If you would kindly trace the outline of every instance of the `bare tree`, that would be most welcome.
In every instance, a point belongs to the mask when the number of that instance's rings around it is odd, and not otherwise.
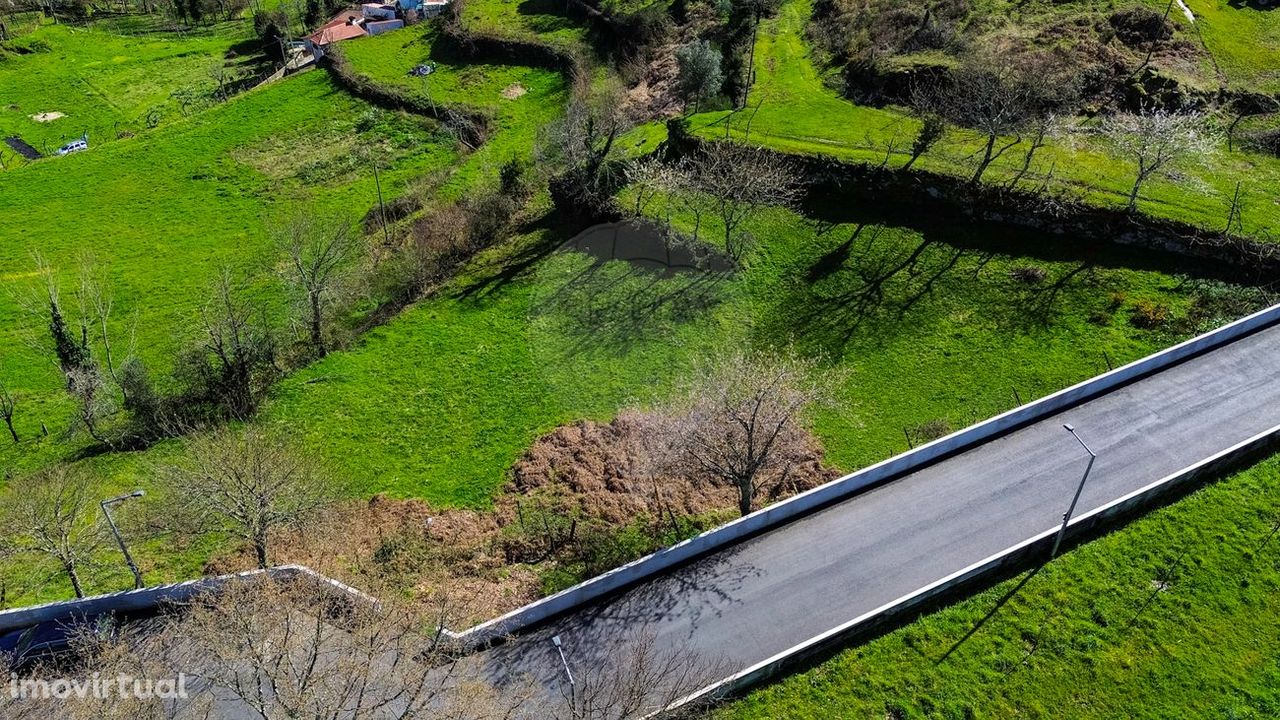
[[[273,534],[286,530],[298,530],[318,518],[321,510],[338,496],[336,482],[313,462],[292,448],[256,430],[222,430],[190,443],[187,464],[166,468],[164,483],[172,505],[169,511],[170,523],[182,529],[220,531],[252,544],[258,567],[268,568]]]
[[[188,349],[179,360],[177,371],[193,400],[205,402],[220,412],[240,420],[246,419],[253,414],[267,391],[280,374],[276,361],[276,346],[272,329],[265,315],[244,298],[245,292],[234,282],[230,273],[224,270],[213,286],[213,298],[201,313],[203,337],[196,345]]]
[[[635,204],[627,212],[634,218],[644,217],[655,199],[671,193],[675,186],[674,169],[656,157],[647,157],[631,164],[627,170],[628,186],[634,194]]]
[[[4,525],[17,552],[43,556],[55,562],[70,582],[76,597],[85,597],[84,588],[80,575],[81,569],[101,545],[103,537],[97,513],[97,505],[88,476],[84,471],[64,465],[56,465],[12,484],[0,508]]]
[[[207,720],[220,717],[255,717],[264,720],[328,719],[363,720],[406,720],[419,717],[446,720],[499,720],[545,716],[525,709],[532,696],[532,683],[513,683],[500,691],[485,679],[476,664],[454,659],[433,608],[400,599],[398,592],[382,592],[377,599],[321,577],[302,574],[289,577],[250,576],[222,581],[187,602],[167,607],[161,615],[142,624],[127,623],[74,635],[70,650],[81,662],[78,666],[43,666],[23,675],[61,677],[74,673],[110,678],[124,675],[149,684],[185,676],[186,695],[172,700],[110,696],[26,700],[5,706],[0,715],[29,720]]]
[[[233,582],[199,598],[169,620],[170,631],[157,635],[146,652],[163,658],[176,669],[198,667],[211,689],[254,716],[270,720],[292,718],[400,718],[429,717],[444,720],[480,720],[510,717],[528,693],[514,693],[502,697],[479,674],[475,665],[452,660],[438,620],[420,606],[400,600],[394,592],[381,593],[377,600],[312,576]]]
[[[819,373],[815,362],[791,355],[777,356],[734,353],[699,371],[682,399],[664,412],[672,421],[667,431],[675,437],[690,464],[737,487],[741,515],[749,514],[761,489],[785,484],[792,465],[810,455],[808,435],[803,426],[806,411],[830,400],[834,380]]]
[[[226,102],[230,96],[230,86],[233,81],[231,70],[227,67],[225,63],[220,60],[210,66],[208,70],[208,76],[215,82],[215,88],[212,94],[221,102]]]
[[[1105,118],[1100,131],[1114,143],[1119,151],[1136,164],[1136,176],[1128,196],[1127,211],[1135,211],[1142,186],[1151,178],[1165,172],[1184,157],[1209,151],[1215,144],[1216,139],[1206,126],[1206,117],[1199,113],[1178,113],[1160,109],[1144,113],[1121,113]]]
[[[800,197],[800,181],[792,165],[780,156],[760,148],[746,147],[726,142],[715,142],[706,146],[693,161],[691,169],[692,184],[696,193],[705,196],[723,231],[722,237],[726,254],[739,262],[750,248],[753,239],[744,227],[767,206],[787,207]]]
[[[20,438],[14,426],[14,419],[17,402],[15,395],[11,392],[6,384],[0,381],[0,418],[2,418],[10,434],[14,443],[20,443]]]
[[[957,125],[973,129],[983,136],[982,146],[976,154],[978,161],[969,183],[977,185],[991,165],[1008,151],[1023,142],[1023,135],[1036,118],[1042,118],[1067,99],[1056,95],[1062,92],[1063,85],[1051,82],[1046,76],[1046,69],[1038,64],[1010,62],[1006,59],[972,54],[949,77],[918,93],[916,99],[925,113],[934,113]]]
[[[98,442],[113,446],[112,433],[102,427],[122,406],[130,407],[130,397],[120,382],[117,349],[113,341],[112,322],[113,301],[104,275],[91,257],[83,257],[79,262],[79,281],[74,294],[75,304],[69,308],[62,302],[60,288],[53,268],[37,255],[37,268],[44,281],[43,293],[32,310],[47,319],[50,345],[44,339],[33,344],[52,355],[64,377],[66,390],[76,403],[75,422]],[[132,331],[124,355],[124,363],[135,362],[133,336]]]
[[[273,232],[277,246],[285,256],[288,264],[285,278],[298,294],[311,348],[320,358],[327,354],[325,326],[329,312],[339,298],[344,278],[343,274],[361,249],[361,243],[353,231],[350,220],[340,215],[326,214],[314,208],[299,208],[290,215],[274,223]]]
[[[562,120],[547,127],[540,139],[538,152],[541,160],[560,169],[550,182],[551,196],[558,206],[573,213],[598,214],[606,206],[623,177],[621,165],[616,161],[619,150],[616,143],[618,137],[629,125],[625,114],[621,87],[595,84],[587,77],[575,78],[573,95]]]

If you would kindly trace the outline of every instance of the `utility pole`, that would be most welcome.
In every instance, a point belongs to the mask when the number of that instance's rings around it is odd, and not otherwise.
[[[128,566],[134,577],[135,589],[140,589],[145,586],[141,573],[130,553],[123,537],[109,510],[111,505],[121,503],[130,499],[143,497],[145,493],[141,489],[128,494],[102,501],[100,506],[107,520],[111,530],[120,548]]]
[[[1089,460],[1082,477],[1066,513],[1064,513],[1062,525],[1055,540],[1051,554],[1050,559],[1056,557],[1071,518],[1097,456],[1079,436],[1071,424],[1064,424],[1063,426],[1085,450],[1089,456]]]

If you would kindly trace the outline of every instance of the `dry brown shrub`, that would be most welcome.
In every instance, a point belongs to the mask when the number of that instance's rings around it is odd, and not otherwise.
[[[657,414],[626,409],[610,423],[581,420],[555,429],[538,439],[512,468],[510,480],[490,511],[436,508],[424,501],[377,495],[368,500],[338,503],[306,533],[281,534],[272,540],[279,563],[305,565],[357,587],[385,584],[413,588],[420,598],[446,597],[449,606],[467,610],[459,626],[493,617],[539,598],[542,586],[537,563],[572,561],[594,534],[622,529],[637,522],[652,522],[654,529],[670,527],[676,519],[730,512],[737,506],[738,489],[697,468],[683,465],[679,452],[655,444],[665,435],[656,426],[666,420]],[[783,482],[771,476],[762,484],[768,501],[808,489],[835,478],[836,472],[823,464],[821,447],[807,432]],[[207,574],[222,574],[254,567],[253,549],[245,547],[216,558],[204,567]]]

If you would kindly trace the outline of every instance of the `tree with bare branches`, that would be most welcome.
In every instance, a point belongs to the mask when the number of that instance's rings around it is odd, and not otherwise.
[[[328,351],[325,336],[328,315],[341,296],[344,274],[361,250],[361,243],[352,229],[352,221],[338,214],[327,214],[314,208],[302,207],[285,217],[272,222],[275,243],[286,259],[287,268],[283,274],[286,281],[296,292],[312,350],[319,357],[324,357]]]
[[[736,261],[740,261],[751,247],[753,238],[746,228],[763,209],[770,206],[788,207],[799,199],[801,191],[800,180],[792,164],[779,155],[760,148],[743,146],[727,142],[715,142],[707,145],[693,159],[689,168],[689,188],[696,194],[705,198],[723,233],[722,237],[725,252]]]
[[[297,450],[255,429],[241,431],[221,430],[190,442],[187,462],[167,468],[161,477],[170,503],[165,513],[175,529],[221,532],[251,544],[259,568],[269,567],[273,535],[281,531],[302,529],[319,517],[321,510],[339,495],[337,484],[330,475]]]
[[[1061,93],[1068,85],[1061,82],[1051,82],[1047,76],[1049,69],[1035,63],[1010,62],[1003,58],[975,54],[968,56],[954,72],[917,92],[913,102],[924,112],[935,114],[956,125],[978,131],[983,137],[975,169],[969,180],[971,185],[978,185],[988,169],[1008,151],[1022,143],[1024,134],[1056,109],[1072,101]]]
[[[81,573],[82,568],[102,544],[103,535],[97,512],[97,501],[93,494],[89,476],[82,470],[65,465],[56,465],[12,483],[0,504],[0,517],[16,552],[42,556],[56,563],[71,584],[76,597],[85,597]]]
[[[267,579],[229,584],[191,604],[170,619],[171,631],[156,639],[149,650],[176,668],[199,667],[205,680],[221,695],[244,707],[254,716],[270,720],[292,718],[397,718],[430,717],[445,720],[477,720],[510,717],[529,694],[519,692],[503,698],[481,677],[474,666],[452,661],[447,652],[451,649],[438,621],[420,606],[399,599],[394,592],[379,593],[379,600],[342,588],[317,577],[301,576],[293,579]]]
[[[225,269],[213,285],[213,298],[201,311],[202,338],[179,357],[176,373],[185,386],[189,401],[206,404],[214,413],[242,421],[252,415],[270,387],[280,375],[273,329],[265,314],[246,298],[246,292]]]
[[[172,700],[126,696],[25,699],[0,709],[0,716],[26,720],[207,720],[214,718],[388,720],[426,718],[445,720],[501,720],[542,717],[532,683],[516,682],[500,689],[488,682],[478,665],[454,658],[439,615],[424,603],[410,601],[388,588],[379,586],[377,598],[315,575],[299,574],[290,576],[255,575],[219,581],[189,601],[165,607],[164,612],[147,623],[111,625],[74,634],[69,651],[82,662],[70,669],[48,663],[23,672],[24,676],[66,677],[68,672],[110,678],[124,676],[147,682],[170,681],[184,674],[186,695]]]
[[[589,77],[575,78],[573,94],[563,119],[546,127],[540,139],[538,151],[541,160],[558,169],[550,181],[551,196],[560,208],[571,213],[589,216],[601,213],[609,203],[613,193],[624,179],[623,168],[616,162],[619,149],[616,143],[618,137],[628,126],[628,119],[624,111],[623,92],[621,86],[594,84]]]
[[[1167,171],[1183,158],[1209,151],[1216,143],[1216,137],[1207,127],[1205,115],[1198,113],[1181,113],[1160,109],[1142,113],[1119,113],[1106,118],[1101,125],[1101,133],[1112,142],[1120,152],[1136,165],[1136,175],[1128,196],[1126,208],[1129,212],[1135,212],[1142,187],[1148,180]]]
[[[804,426],[806,412],[831,400],[834,381],[828,374],[819,372],[816,362],[792,355],[753,355],[739,352],[731,354],[697,372],[682,397],[663,412],[671,420],[665,430],[679,446],[689,464],[737,487],[741,515],[749,515],[762,488],[786,485],[791,466],[813,455]]]

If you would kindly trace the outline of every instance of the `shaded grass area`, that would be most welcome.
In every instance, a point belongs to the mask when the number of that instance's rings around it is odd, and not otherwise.
[[[1026,573],[749,695],[718,713],[717,718],[1109,718],[1275,718],[1280,711],[1280,550],[1275,535],[1280,514],[1280,459],[1272,458],[1064,555],[1035,573]]]
[[[16,134],[47,155],[65,142],[87,132],[92,147],[115,140],[120,132],[140,132],[150,125],[179,123],[186,113],[208,103],[216,84],[209,70],[226,62],[227,52],[238,47],[240,56],[230,61],[236,74],[247,71],[245,45],[252,31],[247,22],[236,20],[179,36],[165,31],[125,36],[96,25],[85,27],[47,24],[7,44],[9,51],[0,51],[0,102],[0,138]],[[61,112],[65,116],[48,122],[36,121],[32,114]],[[195,103],[185,109],[175,93],[189,94]]]
[[[899,110],[857,106],[843,99],[825,85],[822,73],[815,66],[803,33],[812,9],[811,0],[793,0],[783,5],[778,17],[763,23],[755,51],[757,80],[744,111],[700,114],[691,119],[694,129],[704,137],[730,137],[749,140],[785,152],[828,156],[860,162],[882,163],[891,142],[896,148],[890,162],[905,163],[920,122]],[[1228,153],[1223,146],[1201,158],[1190,159],[1177,169],[1176,177],[1156,179],[1144,186],[1139,207],[1143,212],[1214,229],[1224,228],[1232,194],[1238,181],[1250,199],[1243,218],[1246,234],[1271,233],[1280,223],[1280,205],[1275,204],[1273,189],[1280,180],[1280,159],[1248,152]],[[1026,179],[1026,187],[1038,187],[1051,170],[1050,190],[1062,191],[1102,206],[1123,206],[1134,177],[1133,162],[1114,156],[1100,139],[1081,135],[1072,142],[1061,140],[1039,152],[1033,168],[1034,179]],[[969,131],[953,130],[917,163],[918,168],[967,177],[973,170],[973,156],[980,139]],[[1023,162],[1021,148],[1016,148],[994,163],[983,181],[993,184],[1010,182]]]

